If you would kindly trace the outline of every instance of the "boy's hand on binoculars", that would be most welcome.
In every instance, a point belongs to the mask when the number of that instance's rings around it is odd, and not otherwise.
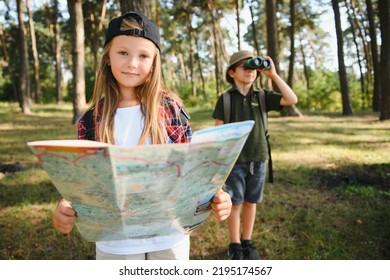
[[[270,56],[264,56],[264,58],[270,61],[271,65],[272,66],[268,69],[257,69],[257,71],[261,73],[266,75],[268,77],[272,79],[272,76],[276,74],[277,74],[276,71],[274,63]]]

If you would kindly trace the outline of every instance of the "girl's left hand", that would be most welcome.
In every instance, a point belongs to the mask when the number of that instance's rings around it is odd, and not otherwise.
[[[225,191],[221,190],[215,195],[211,204],[213,214],[217,221],[223,221],[229,217],[231,211],[232,205],[231,199],[229,195]]]

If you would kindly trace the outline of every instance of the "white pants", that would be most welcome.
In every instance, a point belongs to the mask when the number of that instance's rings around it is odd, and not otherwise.
[[[140,254],[123,255],[111,254],[103,252],[96,247],[96,260],[189,260],[190,243],[188,234],[183,240],[174,247],[164,250],[152,252],[148,252]]]

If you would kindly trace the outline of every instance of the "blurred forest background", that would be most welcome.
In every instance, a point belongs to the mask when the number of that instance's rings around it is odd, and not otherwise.
[[[148,1],[0,0],[0,259],[95,259],[94,244],[83,240],[77,230],[68,235],[59,234],[53,229],[52,216],[60,195],[25,144],[31,140],[74,139],[77,133],[73,123],[84,111],[92,95],[95,73],[100,59],[106,28],[110,19],[129,10],[143,11],[161,27],[163,76],[166,85],[179,93],[189,110],[194,131],[214,125],[211,115],[218,95],[230,88],[224,78],[229,56],[238,49],[249,49],[259,55],[271,55],[279,73],[293,88],[299,99],[297,106],[286,108],[281,114],[273,112],[269,116],[275,175],[275,184],[266,183],[265,200],[258,208],[253,240],[264,259],[388,260],[390,256],[390,156],[389,144],[390,116],[390,0],[240,0],[218,1],[172,0]],[[227,225],[208,218],[208,222],[191,236],[191,259],[225,259],[229,235]],[[260,76],[259,87],[272,88],[271,82]]]
[[[218,96],[229,87],[224,78],[229,55],[240,49],[250,49],[258,55],[271,55],[278,71],[299,96],[297,107],[285,108],[281,115],[300,116],[304,111],[337,112],[347,116],[360,112],[377,112],[381,120],[390,119],[390,8],[388,0],[239,0],[220,1],[214,0],[201,1],[193,0],[104,1],[6,0],[0,2],[0,101],[18,102],[22,113],[30,114],[32,104],[72,102],[73,106],[73,122],[81,115],[92,95],[95,74],[99,62],[108,21],[122,12],[133,10],[142,11],[161,27],[163,70],[165,84],[179,93],[187,107],[201,106],[207,108],[213,107]],[[321,24],[324,14],[333,19],[333,31]],[[270,82],[261,78],[258,86],[272,88]],[[334,42],[330,34],[336,34]]]

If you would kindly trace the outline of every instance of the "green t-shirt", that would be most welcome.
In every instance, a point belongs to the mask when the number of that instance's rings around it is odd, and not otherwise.
[[[251,91],[245,96],[240,93],[234,86],[229,91],[231,95],[231,105],[230,122],[236,122],[248,120],[255,120],[255,125],[249,136],[237,161],[238,162],[249,162],[264,161],[268,160],[268,150],[262,118],[258,101],[257,91]],[[280,105],[280,101],[283,95],[272,91],[264,90],[266,98],[266,108],[267,112],[274,110],[279,111],[284,107]],[[218,99],[212,116],[215,119],[224,120],[224,112],[222,94]]]

